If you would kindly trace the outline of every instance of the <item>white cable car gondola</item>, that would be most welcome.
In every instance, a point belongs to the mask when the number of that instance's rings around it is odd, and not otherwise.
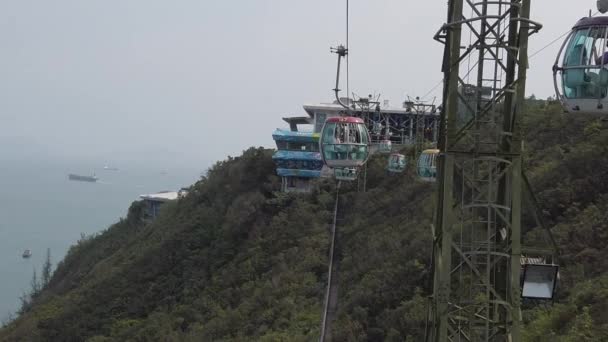
[[[362,119],[354,117],[333,117],[328,119],[323,127],[319,143],[323,160],[328,167],[335,168],[357,168],[362,166],[367,162],[369,155],[369,143],[370,139],[368,131]]]
[[[356,168],[337,168],[335,169],[334,170],[334,176],[336,180],[345,181],[352,181],[357,180],[358,173]]]
[[[608,17],[587,17],[578,21],[563,44],[560,50],[553,67],[554,85],[557,97],[561,102],[565,111],[572,113],[599,114],[608,114]],[[601,8],[600,1],[597,8]]]
[[[388,166],[387,168],[389,172],[396,173],[400,173],[404,171],[406,167],[407,161],[406,156],[402,154],[394,153],[392,154],[391,154],[388,160]]]
[[[437,177],[437,157],[440,151],[437,149],[430,149],[422,152],[418,159],[417,172],[420,179],[424,181],[435,182]]]

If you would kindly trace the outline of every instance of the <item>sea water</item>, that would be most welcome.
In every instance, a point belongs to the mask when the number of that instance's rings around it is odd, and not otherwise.
[[[154,166],[143,163],[122,163],[110,167],[118,167],[118,171],[103,170],[104,165],[94,162],[73,160],[11,161],[3,160],[0,164],[0,320],[19,309],[19,296],[28,291],[34,270],[39,276],[49,248],[53,265],[63,258],[71,245],[75,244],[82,234],[90,235],[101,231],[126,215],[129,205],[141,195],[166,190],[174,191],[192,184],[199,178],[203,167]],[[94,173],[100,180],[96,183],[69,181],[67,177],[68,173],[87,175]],[[30,259],[21,258],[24,249],[30,249],[33,253]]]

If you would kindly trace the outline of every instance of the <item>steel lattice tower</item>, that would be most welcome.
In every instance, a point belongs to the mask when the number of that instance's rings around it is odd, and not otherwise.
[[[444,77],[444,90],[440,134],[438,147],[441,151],[438,167],[438,197],[433,229],[434,239],[434,267],[433,290],[428,341],[482,341],[519,342],[521,338],[520,288],[522,163],[521,156],[522,139],[520,129],[525,90],[529,34],[540,30],[540,25],[529,20],[530,0],[496,1],[449,0],[448,23],[443,26],[435,38],[445,44],[443,67]]]

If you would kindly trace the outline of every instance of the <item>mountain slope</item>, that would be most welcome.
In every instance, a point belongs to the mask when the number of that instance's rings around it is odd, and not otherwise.
[[[104,340],[101,335],[116,340],[170,340],[236,338],[243,336],[255,336],[261,338],[269,332],[278,333],[289,330],[305,337],[316,334],[325,274],[326,236],[333,198],[320,193],[310,199],[291,196],[274,196],[269,190],[275,181],[270,151],[250,148],[243,156],[219,163],[210,171],[207,178],[194,185],[188,197],[166,207],[158,220],[148,226],[139,220],[138,205],[132,206],[128,219],[115,225],[99,236],[81,243],[71,251],[55,273],[50,284],[35,301],[33,308],[0,333],[3,340],[60,340],[65,341]]]

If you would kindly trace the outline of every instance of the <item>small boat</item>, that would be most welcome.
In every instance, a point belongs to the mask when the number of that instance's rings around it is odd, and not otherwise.
[[[106,171],[119,171],[119,169],[115,167],[111,167],[107,165],[102,168]]]
[[[30,249],[26,249],[23,253],[22,256],[23,258],[27,258],[26,259],[31,257],[32,255],[32,253]]]

